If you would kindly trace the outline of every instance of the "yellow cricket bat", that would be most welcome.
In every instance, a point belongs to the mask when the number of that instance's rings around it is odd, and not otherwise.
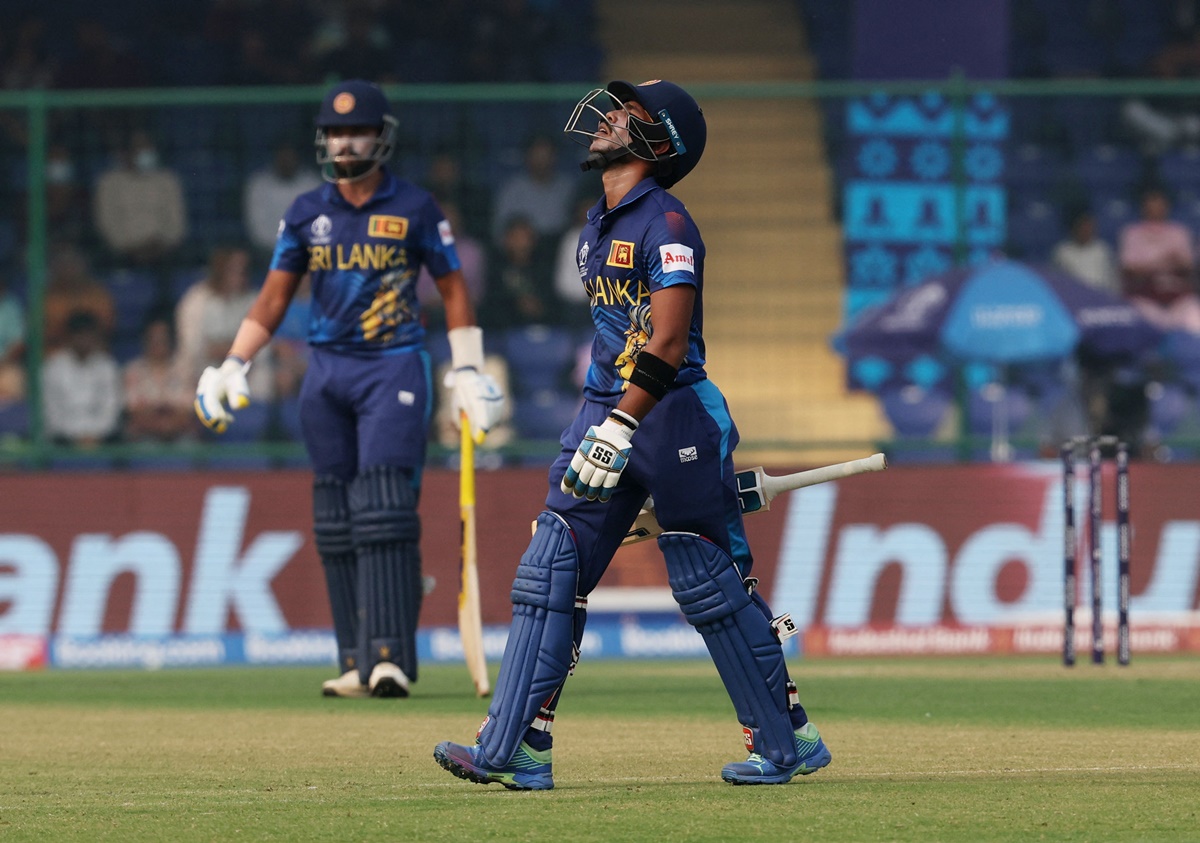
[[[459,630],[467,666],[479,697],[487,697],[490,693],[488,671],[484,652],[479,582],[478,575],[475,512],[475,488],[474,441],[468,419],[465,413],[460,415],[461,433],[460,478],[461,552],[460,561],[460,589],[458,611]]]

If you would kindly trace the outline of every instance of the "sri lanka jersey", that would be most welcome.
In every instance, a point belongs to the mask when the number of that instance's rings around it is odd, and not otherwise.
[[[704,243],[683,204],[648,177],[632,189],[615,208],[608,210],[603,198],[588,213],[588,220],[580,236],[577,258],[580,275],[589,297],[591,313],[596,329],[584,391],[586,398],[610,403],[626,389],[638,355],[654,332],[650,301],[651,293],[678,284],[689,284],[696,289],[687,353],[677,375],[676,385],[688,385],[706,378],[702,304]]]
[[[307,341],[312,345],[356,356],[370,356],[416,348],[423,344],[424,330],[420,320],[416,289],[417,274],[424,263],[436,279],[460,267],[452,231],[432,196],[426,191],[384,170],[384,179],[371,199],[358,209],[344,200],[334,184],[327,184],[298,196],[283,217],[270,268],[298,273],[311,272],[312,298]]]

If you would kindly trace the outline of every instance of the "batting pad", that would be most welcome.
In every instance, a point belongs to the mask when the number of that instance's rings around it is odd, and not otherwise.
[[[543,511],[536,520],[536,530],[519,564],[511,595],[513,610],[512,622],[487,722],[478,738],[484,757],[491,766],[502,767],[508,764],[527,730],[543,706],[551,701],[566,678],[572,665],[575,603],[578,578],[578,561],[574,537],[565,521],[553,513]]]
[[[363,624],[359,637],[367,664],[361,665],[360,672],[369,671],[379,660],[397,664],[410,680],[417,680],[416,630],[422,598],[421,565],[419,553],[420,523],[416,508],[416,497],[407,471],[391,466],[375,466],[364,470],[350,483],[348,491],[352,538],[358,561],[358,600],[363,612]]]
[[[783,651],[764,614],[752,600],[732,559],[716,544],[694,533],[664,532],[657,540],[665,558],[671,591],[689,622],[701,633],[742,725],[751,730],[754,750],[779,766],[792,767],[797,759],[794,732],[788,712],[788,677]]]
[[[326,581],[338,650],[340,672],[361,668],[362,660],[358,638],[359,633],[357,591],[357,561],[351,535],[351,524],[345,483],[339,478],[329,475],[316,475],[313,486],[313,509],[315,544],[321,559]]]

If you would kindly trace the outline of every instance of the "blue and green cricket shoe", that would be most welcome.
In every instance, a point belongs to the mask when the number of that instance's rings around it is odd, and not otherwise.
[[[489,766],[483,757],[479,746],[466,746],[444,741],[435,746],[433,755],[438,764],[457,777],[481,784],[500,783],[506,788],[516,790],[548,790],[554,787],[551,759],[552,750],[536,751],[522,740],[512,759],[504,767],[496,768]]]
[[[746,761],[729,763],[722,770],[722,779],[734,785],[753,784],[785,784],[796,775],[809,775],[831,763],[831,754],[821,738],[815,726],[810,722],[794,733],[797,755],[797,762],[792,767],[782,767],[752,751]]]

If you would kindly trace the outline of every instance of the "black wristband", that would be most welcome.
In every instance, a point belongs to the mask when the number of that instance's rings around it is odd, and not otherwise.
[[[618,423],[632,431],[636,431],[640,425],[637,419],[631,415],[621,410],[615,408],[610,411],[609,418],[613,419]]]
[[[629,383],[636,385],[651,395],[657,400],[661,400],[674,384],[678,369],[660,358],[643,350],[638,355],[634,369],[629,379]]]

